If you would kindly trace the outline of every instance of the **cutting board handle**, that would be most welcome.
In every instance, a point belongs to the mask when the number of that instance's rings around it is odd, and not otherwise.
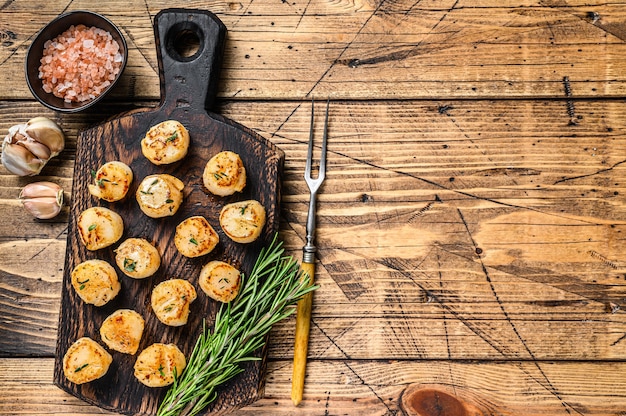
[[[227,28],[218,17],[209,11],[173,8],[162,10],[156,15],[154,25],[159,70],[161,94],[161,108],[170,112],[177,108],[192,108],[196,110],[211,110],[217,93]]]

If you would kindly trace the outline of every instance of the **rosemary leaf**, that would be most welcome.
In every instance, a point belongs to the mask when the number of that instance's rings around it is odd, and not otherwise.
[[[298,263],[290,256],[285,256],[282,244],[275,235],[271,244],[262,250],[248,279],[242,274],[243,283],[240,293],[232,302],[222,305],[216,315],[214,326],[212,332],[204,323],[185,369],[180,376],[175,378],[157,412],[157,416],[191,416],[199,414],[213,401],[217,398],[217,387],[244,371],[241,364],[248,361],[260,360],[253,354],[265,344],[265,337],[275,323],[290,316],[295,310],[295,304],[305,294],[317,289],[317,285],[312,285],[309,278],[300,272]]]

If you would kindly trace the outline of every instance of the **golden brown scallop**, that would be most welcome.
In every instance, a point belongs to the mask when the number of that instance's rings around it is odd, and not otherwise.
[[[131,354],[136,354],[143,332],[145,323],[143,318],[140,314],[133,310],[127,309],[121,309],[114,312],[105,319],[100,328],[100,334],[103,342],[111,349],[122,353]]]
[[[187,323],[190,310],[190,305],[197,297],[196,291],[192,284],[183,279],[170,279],[162,282],[153,289],[151,296],[151,305],[154,312],[158,319],[163,323],[170,326],[181,326]]]
[[[141,142],[141,147],[143,155],[154,164],[160,165],[173,163],[180,160],[185,157],[188,151],[190,140],[189,134],[187,130],[180,122],[173,120],[167,120],[150,128]]]
[[[205,166],[203,174],[203,182],[205,187],[212,193],[219,196],[227,196],[243,190],[246,184],[246,171],[242,161],[239,155],[231,151],[222,151],[211,158]]]
[[[71,271],[71,283],[77,294],[85,303],[92,304],[96,306],[103,306],[118,295],[121,285],[114,267],[104,260],[90,259],[79,264]]]
[[[119,214],[105,207],[91,207],[80,213],[77,223],[80,238],[88,250],[93,251],[101,249],[110,246],[119,240],[123,234],[124,226],[122,218]]]
[[[134,375],[141,383],[149,387],[162,387],[170,385],[174,382],[174,375],[180,376],[186,365],[186,360],[184,355],[176,345],[170,344],[155,343],[143,350],[138,356],[134,366]]]
[[[266,213],[264,208],[257,200],[248,200],[225,205],[221,211],[219,219],[221,227],[226,235],[234,241],[240,243],[250,243],[256,240],[261,233],[266,221]]]
[[[174,241],[179,252],[183,255],[190,258],[197,257],[210,253],[216,246],[219,242],[219,236],[213,228],[205,218],[201,216],[194,216],[186,219],[177,225]]]
[[[148,277],[154,274],[160,266],[161,262],[160,252],[149,242],[142,238],[130,238],[122,242],[115,251],[115,255],[116,263],[122,272],[131,278],[140,279]]]
[[[211,298],[221,302],[227,303],[233,300],[237,295],[239,291],[241,283],[240,273],[236,268],[229,264],[222,261],[211,261],[202,268],[199,278],[199,284],[202,290]]]
[[[94,184],[88,184],[88,190],[94,196],[109,202],[119,201],[125,197],[128,191],[133,178],[133,174],[131,168],[125,164],[119,161],[112,161],[106,163],[100,167],[97,171],[93,173]]]
[[[102,377],[106,374],[112,361],[112,356],[100,345],[95,341],[87,337],[83,337],[74,342],[68,349],[63,358],[63,370],[66,377],[70,382],[77,384],[87,383]]]
[[[148,176],[140,183],[136,192],[136,198],[142,211],[148,216],[154,218],[159,218],[174,215],[182,204],[183,196],[184,183],[176,177],[166,174],[157,174]]]

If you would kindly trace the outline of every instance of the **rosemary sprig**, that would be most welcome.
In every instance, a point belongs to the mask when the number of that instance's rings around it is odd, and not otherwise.
[[[205,322],[184,370],[175,380],[158,409],[157,416],[192,416],[198,414],[217,397],[216,388],[243,371],[240,363],[261,359],[252,355],[265,344],[265,336],[271,329],[274,324],[291,315],[295,310],[295,303],[304,295],[318,288],[310,283],[310,279],[299,271],[298,263],[290,256],[285,256],[282,244],[275,235],[272,243],[261,251],[250,275],[247,279],[242,275],[242,289],[237,298],[228,304],[223,304],[216,316],[213,331],[207,328]]]

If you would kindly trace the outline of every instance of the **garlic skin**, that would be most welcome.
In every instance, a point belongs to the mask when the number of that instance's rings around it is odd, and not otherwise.
[[[25,209],[31,213],[35,217],[39,219],[49,219],[53,218],[59,214],[63,205],[63,189],[57,184],[50,182],[42,181],[44,182],[36,182],[26,185],[20,192],[19,197]]]
[[[21,176],[31,176],[39,174],[47,162],[53,157],[57,155],[64,149],[65,141],[65,136],[61,128],[54,121],[42,116],[30,119],[27,123],[12,126],[2,144],[2,151],[1,160],[6,169],[12,173]]]

